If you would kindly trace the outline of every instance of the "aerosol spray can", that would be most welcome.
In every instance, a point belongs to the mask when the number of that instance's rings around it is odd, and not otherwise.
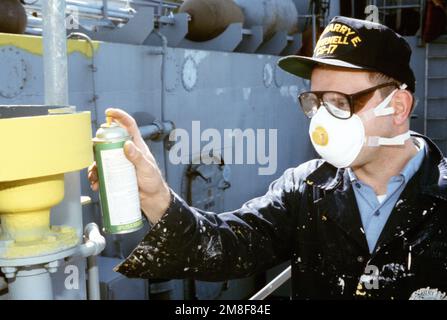
[[[95,158],[97,166],[99,182],[100,201],[103,220],[104,232],[111,234],[121,234],[133,232],[142,228],[143,224],[136,173],[134,165],[127,159],[124,153],[124,145],[126,141],[131,140],[131,138],[127,131],[109,118],[107,118],[107,123],[102,124],[100,128],[96,131],[96,136],[93,140]]]

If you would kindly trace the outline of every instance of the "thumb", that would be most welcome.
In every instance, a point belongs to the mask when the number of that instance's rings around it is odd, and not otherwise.
[[[125,145],[124,146],[124,152],[128,160],[133,163],[136,168],[136,169],[140,168],[145,164],[145,160],[141,151],[134,143],[130,141],[126,141]]]

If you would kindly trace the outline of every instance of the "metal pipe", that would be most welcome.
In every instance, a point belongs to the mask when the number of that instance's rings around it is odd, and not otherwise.
[[[52,284],[50,274],[47,269],[41,266],[35,266],[18,270],[14,278],[8,279],[8,284],[9,298],[13,300],[53,300],[53,295]]]
[[[134,11],[134,9],[130,7],[125,7],[127,3],[128,2],[119,3],[113,2],[115,1],[105,0],[93,1],[71,0],[67,0],[67,4],[75,5],[81,7],[100,9],[102,10],[104,7],[104,2],[107,2],[106,7],[113,11],[129,12]]]
[[[133,4],[141,6],[152,6],[150,7],[158,6],[159,2],[157,0],[141,1],[130,0],[130,3]],[[163,5],[162,3],[163,8],[170,9],[175,9],[179,7],[180,7],[181,4],[173,2],[167,1],[163,1]]]
[[[157,33],[160,38],[162,42],[162,48],[163,52],[162,57],[162,64],[161,69],[162,67],[161,78],[161,121],[165,121],[166,97],[166,89],[167,69],[166,64],[168,41],[167,39],[161,32],[157,31]],[[164,156],[165,179],[168,181],[168,150],[165,149]]]
[[[95,15],[99,17],[103,17],[101,8],[95,8],[89,7],[79,6],[72,4],[67,4],[66,6],[67,12],[75,12],[80,15],[84,14],[88,14]],[[109,9],[108,14],[112,17],[127,19],[133,18],[133,13],[128,11],[122,10],[117,10]],[[33,5],[35,6],[27,6],[28,12],[38,13],[42,11],[43,6],[39,6]]]
[[[77,11],[80,15],[84,13],[84,14],[88,14],[97,16],[103,18],[103,11],[102,7],[94,7],[86,5],[80,5],[67,2],[66,8],[68,11],[72,11],[76,12]],[[110,9],[110,8],[106,11],[110,17],[125,19],[131,19],[134,15],[132,11],[130,10]],[[26,7],[33,10],[38,12],[42,10],[43,6],[38,6],[37,5]]]
[[[145,1],[131,0],[108,0],[109,4],[109,5],[126,6],[134,4],[134,5],[143,6],[151,6],[151,7],[160,5],[159,4],[160,0],[149,0]],[[163,1],[162,6],[166,8],[176,8],[180,6],[181,4],[175,2],[167,1]],[[67,0],[70,1],[75,1],[82,2],[90,4],[92,1],[71,0]],[[98,1],[93,1],[93,2],[97,3],[103,0],[96,0]]]
[[[108,20],[107,19],[109,18],[108,13],[108,0],[101,0],[103,1],[103,6],[102,8],[104,19]]]
[[[104,6],[104,1],[108,1],[106,0],[100,0],[100,2],[96,2],[88,1],[90,2],[85,1],[71,0],[65,0],[67,1],[67,5],[71,5],[79,7],[98,9],[102,10],[105,9]],[[109,0],[106,6],[109,11],[121,12],[122,13],[131,12],[136,11],[132,8],[115,7],[111,5],[110,1]]]
[[[85,24],[90,24],[90,20],[94,24],[99,24],[105,21],[104,16],[102,11],[98,9],[86,8],[79,8],[75,6],[70,6],[70,5],[66,7],[71,10],[76,10],[80,15],[76,18],[82,23],[83,19]],[[27,33],[35,35],[42,35],[43,31],[43,19],[39,17],[35,17],[31,14],[28,14],[28,26],[26,30]],[[108,20],[117,24],[122,23],[126,23],[134,16],[126,11],[121,12],[109,11],[107,12]],[[35,11],[39,12],[42,8],[36,7]],[[43,12],[40,13],[43,15]]]
[[[43,59],[44,69],[45,101],[46,105],[55,105],[68,106],[68,65],[66,47],[67,49],[65,11],[65,0],[49,0],[44,2],[43,9],[43,35],[44,55]]]
[[[73,32],[68,35],[67,39],[74,38],[82,39],[86,40],[90,47],[92,55],[90,69],[92,76],[92,82],[93,96],[91,102],[93,103],[94,111],[93,109],[95,119],[93,121],[96,130],[99,127],[98,122],[99,116],[98,114],[97,101],[99,97],[97,95],[96,85],[95,74],[97,71],[97,69],[95,61],[95,51],[92,39],[88,36],[85,34],[78,32]]]
[[[43,22],[42,18],[34,16],[30,14],[26,17],[28,17],[28,26],[39,26],[41,27]],[[78,15],[78,20],[99,20],[104,17],[101,15],[89,14],[80,12],[79,17]],[[131,17],[125,18],[126,19],[116,17],[112,15],[109,14],[108,19],[112,21],[124,23],[128,21]]]
[[[91,256],[87,258],[88,281],[88,299],[91,300],[99,300],[101,299],[100,292],[100,288],[99,271],[97,263],[97,256]]]
[[[340,14],[340,5],[338,1],[330,1],[329,4],[329,12],[330,16],[328,18],[331,20],[333,17],[341,15]]]
[[[133,13],[136,10],[132,7],[128,7],[127,4],[133,4],[138,6],[142,6],[157,7],[158,9],[159,4],[159,0],[141,1],[113,1],[109,0],[108,3],[109,10],[108,11],[110,15],[110,12],[128,13],[131,12]],[[87,8],[103,9],[103,5],[101,2],[81,1],[71,0],[67,0],[65,4],[70,5],[77,6],[80,11],[82,7]],[[167,9],[175,9],[181,6],[179,3],[170,2],[168,1],[163,1],[162,8]],[[42,0],[32,4],[25,5],[26,8],[33,9],[39,9],[42,5]]]
[[[162,44],[161,50],[153,50],[148,53],[153,54],[159,54],[162,56],[161,73],[161,121],[163,122],[165,121],[166,87],[167,68],[166,67],[166,57],[168,45],[168,41],[166,37],[162,33],[157,30],[155,33],[160,39]],[[168,181],[168,168],[167,170],[168,159],[167,150],[165,150],[164,157],[164,172],[166,181]]]
[[[78,17],[77,19],[81,25],[84,24],[95,24],[99,25],[104,24],[102,16],[98,15],[90,14],[85,14],[81,13]],[[31,16],[33,15],[28,15],[28,27],[36,27],[42,29],[43,22],[42,18]],[[118,24],[121,23],[126,23],[128,22],[130,18],[122,19],[124,18],[119,18],[112,16],[109,15],[108,21],[110,21]]]
[[[276,277],[273,280],[257,293],[250,298],[249,300],[263,300],[277,289],[288,280],[291,278],[291,266],[287,268]]]
[[[83,24],[87,25],[92,24],[92,26],[98,25],[99,26],[106,21],[112,22],[116,24],[121,24],[126,23],[133,17],[136,10],[131,7],[116,7],[120,5],[122,6],[130,4],[145,5],[159,8],[160,2],[156,0],[151,0],[150,2],[130,1],[131,2],[115,0],[100,0],[102,3],[96,2],[92,3],[83,1],[71,0],[66,0],[66,9],[77,12],[79,21]],[[25,5],[28,10],[28,27],[25,31],[29,34],[38,35],[42,35],[42,19],[33,15],[36,13],[41,13],[43,6],[41,1],[36,2],[31,5]],[[178,8],[180,4],[164,1],[161,3],[162,9],[173,9]],[[162,22],[172,24],[175,23],[167,17],[160,17],[167,20]],[[32,15],[29,11],[33,11]],[[112,24],[107,26],[113,26]]]
[[[42,18],[35,17],[31,15],[29,15],[27,16],[28,26],[42,26]]]
[[[423,27],[424,21],[426,2],[425,0],[420,0],[419,3],[420,8],[419,23],[419,29],[417,33],[419,36],[419,38],[418,45],[421,46],[423,45],[422,35],[424,26]]]
[[[45,105],[69,106],[68,85],[68,69],[66,27],[65,11],[66,7],[65,0],[49,0],[44,2],[42,9],[43,17],[44,75],[45,97]],[[82,210],[80,200],[80,192],[81,188],[80,179],[80,173],[65,173],[65,197],[63,203],[54,211],[59,211],[58,219],[64,218],[64,223],[76,228],[78,237],[82,238]],[[99,230],[95,224],[96,229],[90,224],[86,226],[87,242],[83,245],[79,246],[79,251],[90,251],[94,254],[99,254],[105,246],[105,239],[100,235]],[[35,287],[44,292],[51,290],[51,280],[48,273],[45,268],[46,273],[42,272],[29,275],[26,279],[28,288]],[[90,281],[88,286],[93,286],[90,290],[100,290],[93,287],[100,285]],[[52,291],[50,296],[48,292],[47,296],[52,299]],[[79,214],[66,214],[69,212],[74,212]],[[20,277],[20,270],[16,278]]]
[[[162,15],[162,10],[163,0],[159,0],[158,10],[158,14],[161,15]]]
[[[25,32],[28,34],[35,35],[42,35],[42,29],[38,28],[31,27],[27,27]]]
[[[45,105],[69,106],[68,85],[68,70],[67,47],[66,30],[65,7],[65,0],[49,0],[44,2],[43,11],[43,35],[44,55],[43,53],[44,68]],[[80,176],[79,172],[65,173],[65,196],[63,201],[54,212],[58,219],[64,219],[63,224],[67,224],[73,227],[77,230],[77,235],[81,240],[83,227],[82,218],[82,208],[79,200],[81,187]],[[79,214],[67,214],[67,212],[75,212]]]
[[[153,124],[139,127],[139,130],[144,140],[151,140],[158,141],[163,139],[168,135],[170,134],[173,129],[174,131],[174,124],[170,121],[165,121],[163,122],[154,122]]]
[[[401,9],[410,8],[418,8],[420,7],[419,3],[418,5],[395,5],[383,6],[379,6],[378,9],[385,10]]]
[[[77,251],[72,257],[79,257],[77,256],[86,257],[95,256],[100,254],[104,249],[106,244],[105,238],[101,234],[98,226],[94,223],[90,223],[85,226],[84,233],[85,240],[84,244],[80,245]]]
[[[152,124],[153,125],[148,125],[139,127],[139,130],[143,139],[146,140],[152,140],[157,137],[161,134],[162,130],[158,125]]]
[[[74,5],[69,5],[68,4],[67,9],[74,11],[78,9],[83,12],[85,13],[99,15],[97,16],[103,17],[103,13],[102,9],[98,8],[84,7],[83,5],[82,7]],[[110,15],[119,18],[127,19],[131,19],[133,16],[132,14],[124,12],[114,11],[110,9],[109,10]]]
[[[401,25],[402,21],[402,10],[397,10],[396,13],[396,27]],[[398,5],[399,4],[402,4],[402,0],[397,0]]]
[[[67,10],[71,10],[71,12],[75,12],[78,14],[78,18],[80,19],[84,18],[85,19],[101,19],[104,17],[101,10],[95,9],[91,9],[83,10],[83,8],[82,8],[78,10],[77,7],[73,6],[67,6]],[[133,15],[131,14],[124,14],[122,13],[116,14],[113,12],[108,11],[109,20],[127,21],[133,17]],[[35,8],[35,9],[28,11],[28,17],[35,17],[36,13],[38,15],[42,13],[41,8]]]
[[[84,231],[85,243],[79,246],[77,252],[68,260],[73,260],[79,257],[87,257],[87,264],[88,282],[87,286],[88,298],[90,300],[100,300],[100,290],[99,273],[96,256],[100,254],[104,249],[106,245],[106,241],[104,237],[100,234],[99,227],[94,223],[90,223],[86,225]]]
[[[88,281],[87,287],[88,295],[88,300],[100,300],[100,288],[99,271],[97,263],[97,256],[104,250],[106,243],[105,238],[100,234],[98,226],[94,223],[89,223],[85,228],[84,232],[87,240],[85,244],[85,247],[81,246],[81,251],[84,251],[84,254],[89,254],[87,259]]]
[[[77,9],[81,10],[81,8],[93,9],[97,9],[102,10],[103,8],[102,0],[100,1],[102,2],[91,2],[72,0],[66,0],[66,5],[67,7],[71,6],[73,7],[77,7]],[[136,11],[132,8],[126,8],[108,5],[109,12],[126,13],[132,13]],[[24,6],[27,8],[33,9],[37,9],[44,6],[45,1],[40,1],[36,3]],[[110,5],[110,0],[109,3]]]

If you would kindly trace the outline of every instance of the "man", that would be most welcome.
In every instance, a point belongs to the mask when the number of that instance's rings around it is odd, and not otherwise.
[[[447,164],[437,147],[425,136],[409,132],[409,119],[414,103],[415,78],[409,65],[411,50],[405,40],[385,26],[351,18],[335,17],[320,37],[312,58],[291,56],[280,59],[279,66],[298,76],[311,79],[311,91],[299,95],[302,109],[311,120],[309,133],[315,149],[323,157],[285,171],[281,177],[272,183],[264,196],[249,201],[236,211],[217,214],[190,207],[166,185],[151,153],[141,138],[134,120],[120,109],[108,109],[107,114],[129,130],[135,143],[126,143],[125,153],[137,168],[142,209],[153,226],[148,234],[133,252],[116,270],[130,277],[155,278],[194,278],[207,281],[244,277],[263,271],[288,260],[292,263],[292,297],[296,299],[341,299],[364,298],[397,299],[444,297],[447,289]],[[94,164],[88,174],[94,190],[98,187]]]

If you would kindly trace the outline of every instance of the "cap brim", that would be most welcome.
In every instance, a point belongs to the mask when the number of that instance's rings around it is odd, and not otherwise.
[[[310,79],[313,68],[317,65],[326,65],[340,67],[344,68],[359,69],[366,69],[366,68],[346,62],[341,60],[335,59],[325,59],[315,58],[303,56],[292,55],[278,59],[278,66],[284,70],[299,77],[306,79]]]

